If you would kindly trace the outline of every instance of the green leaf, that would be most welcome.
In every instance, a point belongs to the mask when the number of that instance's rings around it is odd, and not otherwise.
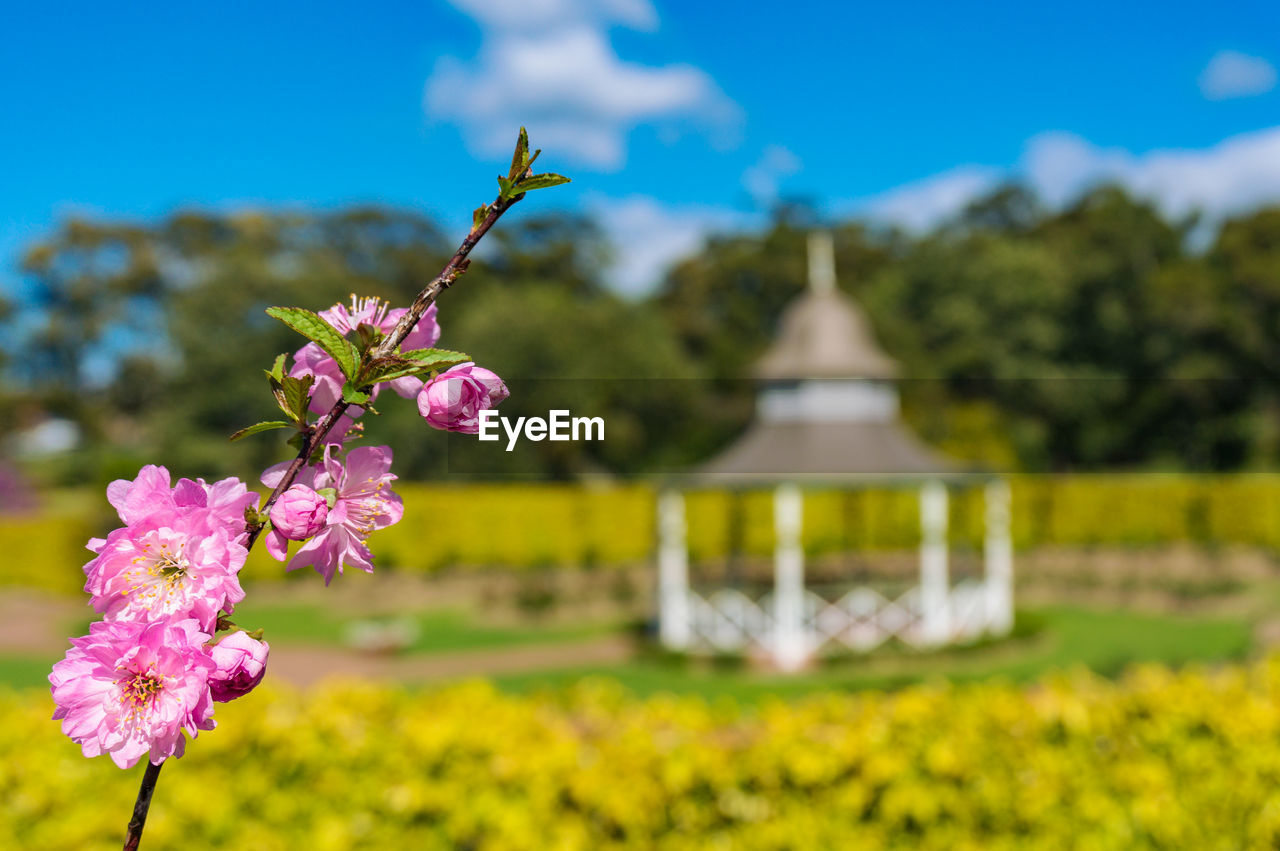
[[[465,353],[449,350],[433,348],[411,350],[399,353],[399,357],[421,364],[440,364],[447,361],[453,364],[470,361],[470,356]]]
[[[499,175],[497,179],[500,187],[500,198],[506,200],[512,194],[513,180]]]
[[[372,374],[371,383],[393,380],[398,378],[417,375],[437,370],[443,370],[459,364],[470,362],[472,358],[465,353],[448,350],[431,348],[399,353],[379,362]]]
[[[284,373],[284,367],[287,356],[286,354],[280,354],[275,361],[271,370],[267,371],[268,378],[278,381],[282,380]]]
[[[281,383],[281,393],[276,395],[279,402],[283,396],[281,406],[285,413],[299,423],[305,423],[307,416],[309,401],[309,391],[315,379],[313,375],[307,375],[300,378],[286,376]]]
[[[570,178],[554,173],[544,173],[531,176],[520,182],[518,188],[520,192],[525,192],[543,188],[548,188],[571,182]]]
[[[251,435],[270,430],[284,428],[294,428],[295,424],[290,422],[282,421],[263,421],[242,429],[231,435],[229,441],[235,441]]]
[[[343,386],[342,400],[351,404],[364,406],[369,402],[370,397],[369,393],[358,390],[349,383]]]
[[[516,146],[513,155],[509,177],[510,181],[515,182],[526,173],[530,161],[529,154],[529,144],[526,128],[521,126]]]
[[[482,204],[473,212],[473,230],[479,227],[488,213],[489,209],[488,205]]]
[[[349,378],[354,376],[358,368],[360,358],[355,346],[345,339],[340,333],[314,312],[300,308],[273,307],[266,310],[269,315],[316,343],[336,361],[345,376]]]

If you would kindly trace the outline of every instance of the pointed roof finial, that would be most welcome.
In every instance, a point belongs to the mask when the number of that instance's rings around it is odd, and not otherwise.
[[[891,379],[899,373],[895,362],[879,348],[869,323],[853,299],[837,289],[834,265],[833,239],[829,232],[817,231],[808,236],[809,287],[788,305],[780,316],[777,338],[757,363],[756,376],[768,382],[814,378],[844,378]]]
[[[830,233],[826,231],[814,231],[808,235],[808,267],[810,288],[814,293],[827,294],[835,291],[836,283],[833,241]]]

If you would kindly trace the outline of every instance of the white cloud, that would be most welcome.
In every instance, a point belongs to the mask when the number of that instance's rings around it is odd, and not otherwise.
[[[722,142],[736,131],[742,112],[703,70],[683,63],[655,67],[621,60],[608,40],[607,29],[612,24],[650,31],[658,25],[655,11],[646,0],[451,0],[458,8],[474,16],[482,25],[483,39],[478,57],[468,63],[452,57],[441,58],[426,85],[425,104],[430,117],[460,122],[469,146],[480,156],[507,154],[516,127],[526,124],[535,143],[591,167],[612,171],[623,166],[627,133],[639,125],[655,124],[666,141],[689,129],[711,133],[713,142]]]
[[[1052,203],[1063,203],[1099,182],[1116,182],[1157,204],[1168,215],[1182,216],[1199,209],[1211,222],[1280,200],[1280,127],[1233,136],[1206,149],[1158,150],[1136,155],[1117,149],[1101,149],[1076,136],[1065,134],[1045,134],[1030,141],[1022,168],[1031,184]]]
[[[758,160],[744,171],[741,182],[758,206],[770,207],[779,199],[779,185],[782,180],[799,172],[801,168],[801,160],[792,152],[781,145],[769,145],[764,150]]]
[[[602,224],[614,248],[615,260],[609,272],[609,284],[616,292],[633,296],[644,295],[656,286],[667,269],[676,262],[699,251],[708,235],[716,232],[739,231],[760,225],[764,221],[761,217],[711,205],[668,205],[648,196],[630,196],[622,198],[596,196],[588,199],[588,209]]]
[[[897,187],[875,196],[842,206],[876,219],[915,231],[926,230],[961,211],[970,201],[993,188],[1000,181],[1000,170],[978,166],[962,166],[933,176]]]
[[[1079,136],[1067,132],[1053,131],[1036,135],[1027,144],[1017,170],[1019,177],[1033,187],[1045,202],[1054,207],[1064,206],[1092,187],[1105,182],[1117,182],[1133,187],[1128,177],[1133,176],[1138,158],[1119,148],[1098,148]]]
[[[487,27],[525,31],[557,28],[567,23],[591,22],[601,25],[618,24],[644,31],[652,31],[657,28],[658,20],[656,12],[648,0],[449,0],[453,5]]]
[[[1211,147],[1200,149],[1165,149],[1136,154],[1117,148],[1101,148],[1074,134],[1053,131],[1032,137],[1018,163],[1008,168],[974,165],[961,166],[869,197],[835,205],[838,213],[851,212],[918,231],[927,229],[960,212],[966,205],[1006,180],[1026,183],[1051,207],[1065,206],[1099,183],[1116,183],[1157,205],[1166,214],[1177,218],[1199,210],[1210,225],[1230,216],[1280,201],[1280,127],[1232,136]]]
[[[1267,92],[1275,87],[1277,76],[1275,68],[1265,59],[1251,56],[1232,50],[1223,50],[1214,55],[1199,77],[1199,85],[1202,93],[1207,99],[1216,100],[1254,96]]]

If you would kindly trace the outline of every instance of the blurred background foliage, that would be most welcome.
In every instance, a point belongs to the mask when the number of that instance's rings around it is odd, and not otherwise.
[[[1103,187],[1052,213],[1024,188],[1007,185],[928,234],[873,229],[854,221],[834,226],[840,284],[864,306],[884,347],[903,363],[905,415],[925,438],[958,456],[1009,470],[1242,470],[1270,468],[1280,452],[1276,371],[1280,353],[1280,210],[1262,210],[1207,233],[1194,218],[1175,222],[1116,187]],[[451,246],[437,225],[415,212],[382,208],[224,214],[188,211],[147,224],[73,218],[25,252],[24,283],[3,307],[5,432],[54,416],[77,422],[86,437],[77,453],[39,465],[46,484],[103,483],[152,460],[208,475],[250,474],[281,455],[269,439],[227,445],[226,434],[269,413],[269,396],[253,377],[278,352],[295,350],[300,340],[262,314],[272,303],[325,307],[353,293],[379,295],[401,305],[439,269]],[[730,441],[752,415],[750,368],[774,335],[779,314],[806,284],[804,238],[816,218],[801,205],[782,206],[764,232],[721,236],[670,270],[651,297],[626,301],[605,286],[610,245],[590,219],[562,214],[514,216],[485,243],[471,272],[441,302],[442,345],[463,348],[514,385],[503,414],[533,416],[555,407],[607,416],[610,439],[601,443],[544,443],[511,457],[430,434],[410,405],[387,404],[369,424],[370,437],[396,445],[398,470],[410,478],[516,474],[563,480],[593,475],[646,473],[694,463]]]

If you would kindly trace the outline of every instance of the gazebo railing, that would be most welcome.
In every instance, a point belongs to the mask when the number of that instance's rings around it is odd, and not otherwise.
[[[866,653],[894,638],[914,647],[926,647],[937,642],[926,631],[918,586],[892,599],[866,587],[851,590],[833,602],[809,590],[804,594],[801,633],[806,652],[813,655],[835,647]],[[755,599],[736,589],[723,589],[704,595],[689,590],[686,598],[688,650],[708,652],[772,652],[778,644],[774,595],[768,592]],[[999,625],[993,616],[985,583],[967,580],[952,586],[947,596],[949,632],[943,642],[974,640]]]

